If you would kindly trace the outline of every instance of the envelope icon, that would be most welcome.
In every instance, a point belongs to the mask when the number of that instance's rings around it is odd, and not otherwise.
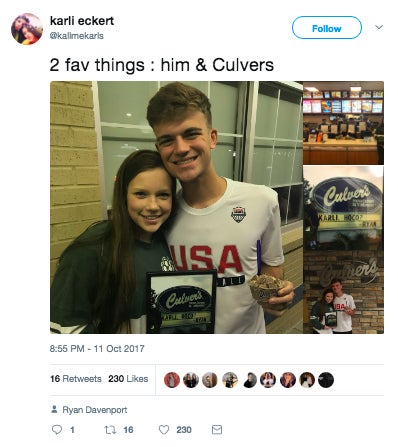
[[[214,424],[216,425],[212,425],[212,434],[215,435],[221,435],[222,433],[222,425]]]

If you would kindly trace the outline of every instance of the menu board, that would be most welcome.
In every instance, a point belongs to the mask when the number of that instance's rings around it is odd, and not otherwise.
[[[361,105],[362,101],[358,100],[352,100],[351,105],[351,109],[352,113],[361,113]]]
[[[340,113],[342,112],[342,108],[341,101],[337,101],[335,100],[333,101],[332,102],[332,109],[333,113]]]
[[[371,113],[372,111],[372,101],[370,100],[365,100],[363,101],[362,102],[362,113]]]
[[[351,113],[351,100],[343,100],[342,103],[342,113]]]
[[[385,92],[381,91],[372,91],[354,92],[354,94],[357,99],[349,99],[352,92],[346,91],[326,91],[322,92],[304,92],[304,98],[323,98],[323,100],[303,99],[303,114],[333,114],[350,113],[355,114],[368,113],[383,113],[383,99],[369,99],[372,98],[383,98]]]
[[[312,113],[321,113],[321,101],[312,101]]]
[[[307,100],[303,100],[303,113],[311,113],[312,111],[311,105],[311,101]]]
[[[321,104],[322,109],[322,113],[331,113],[332,111],[332,106],[331,101],[322,101]]]
[[[383,101],[381,100],[373,100],[372,109],[372,113],[382,113],[383,111]]]

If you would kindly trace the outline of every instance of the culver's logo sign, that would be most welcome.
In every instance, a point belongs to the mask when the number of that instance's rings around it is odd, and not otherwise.
[[[333,278],[341,278],[343,281],[359,278],[363,280],[363,284],[368,284],[374,281],[377,277],[379,269],[376,258],[370,258],[367,262],[360,260],[353,260],[352,264],[344,265],[336,269],[332,264],[327,264],[320,273],[320,285],[323,287],[327,287],[330,285]]]
[[[186,286],[177,286],[166,289],[157,296],[157,306],[160,311],[165,313],[172,312],[198,311],[207,309],[211,306],[212,298],[210,294],[205,290],[198,287]]]
[[[326,180],[315,186],[312,192],[312,197],[316,204],[318,209],[328,213],[350,212],[365,213],[373,213],[381,208],[383,201],[383,195],[379,188],[370,182],[366,180],[353,177],[334,177]]]

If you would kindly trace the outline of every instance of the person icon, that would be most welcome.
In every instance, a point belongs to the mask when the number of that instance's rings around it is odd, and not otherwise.
[[[164,382],[169,388],[173,388],[177,387],[180,381],[180,378],[178,374],[174,372],[170,372],[166,374],[164,378]]]
[[[247,378],[247,379],[244,383],[244,387],[249,388],[251,388],[255,386],[257,382],[257,378],[255,374],[251,372],[249,372]]]
[[[313,374],[309,372],[303,372],[300,376],[300,380],[299,378],[300,383],[303,388],[308,388],[312,387],[315,382],[315,378]]]
[[[189,372],[187,373],[186,373],[183,379],[183,381],[186,387],[189,388],[193,388],[197,386],[198,382],[198,377],[195,373]]]
[[[296,382],[296,378],[294,374],[291,372],[284,372],[280,378],[280,382],[284,388],[290,388],[294,386]]]
[[[332,386],[334,382],[334,378],[332,374],[328,372],[324,372],[319,375],[318,380],[319,385],[324,388],[328,388]]]
[[[213,388],[217,383],[217,376],[216,374],[212,372],[207,372],[209,373],[204,374],[202,378],[202,382],[205,387],[208,388]]]
[[[238,381],[238,378],[236,374],[232,372],[228,372],[224,374],[223,378],[223,382],[226,388],[232,388],[236,386]]]
[[[52,408],[51,413],[58,413],[57,410],[56,405],[53,405]]]
[[[43,26],[39,18],[33,14],[28,13],[24,13],[17,16],[14,20],[11,26],[11,33],[14,39],[19,43],[23,45],[31,45],[37,42],[42,36],[43,30]]]
[[[261,375],[260,379],[260,383],[266,388],[270,388],[275,385],[276,379],[275,375],[271,372],[265,372]]]

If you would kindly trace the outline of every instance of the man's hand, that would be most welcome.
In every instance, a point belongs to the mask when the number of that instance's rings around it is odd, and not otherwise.
[[[258,302],[266,313],[276,316],[281,316],[285,312],[289,305],[292,301],[294,297],[294,288],[293,283],[289,281],[285,281],[286,285],[282,288],[278,290],[278,296],[272,297],[265,303]]]

